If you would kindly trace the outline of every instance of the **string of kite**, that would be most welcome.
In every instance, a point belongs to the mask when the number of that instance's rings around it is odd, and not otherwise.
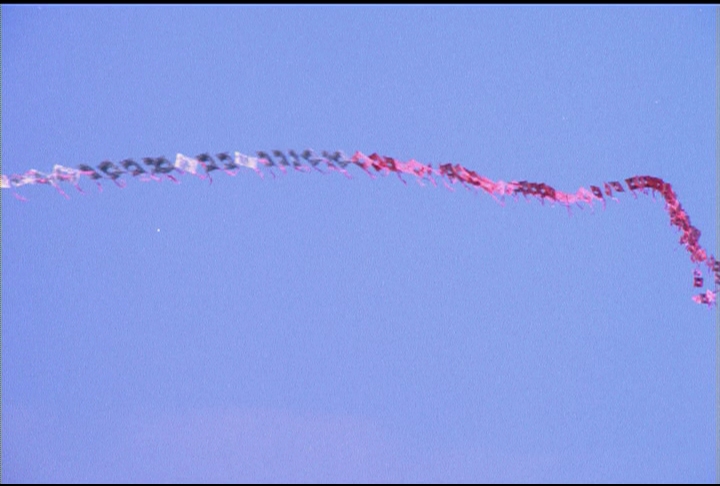
[[[394,172],[405,184],[404,176],[414,177],[419,184],[428,181],[437,186],[436,177],[448,188],[457,183],[471,189],[484,191],[500,202],[506,196],[522,196],[564,205],[570,210],[570,206],[586,204],[592,207],[594,202],[602,202],[604,208],[607,199],[616,200],[614,194],[627,192],[625,188],[636,197],[637,192],[654,195],[658,192],[664,199],[670,223],[680,231],[679,243],[685,247],[695,267],[693,271],[693,286],[701,289],[704,285],[703,272],[707,272],[714,280],[714,287],[691,297],[697,304],[715,305],[720,284],[720,262],[706,252],[699,243],[700,231],[692,225],[670,184],[657,177],[647,176],[633,176],[622,181],[613,181],[581,188],[573,193],[562,192],[544,183],[524,181],[494,181],[458,164],[440,164],[437,168],[414,160],[404,162],[393,158],[376,154],[368,155],[358,152],[349,157],[338,151],[317,153],[308,149],[299,153],[292,150],[287,151],[257,152],[255,156],[225,152],[212,156],[206,153],[191,157],[178,153],[173,163],[165,157],[145,157],[141,163],[129,158],[117,164],[106,160],[95,167],[83,163],[75,168],[56,165],[49,174],[32,169],[22,174],[1,175],[0,185],[1,189],[12,189],[17,199],[26,200],[14,189],[26,185],[50,185],[67,198],[60,184],[69,183],[82,193],[80,182],[83,177],[95,181],[102,191],[101,180],[109,180],[123,188],[125,183],[121,178],[126,175],[145,181],[168,179],[179,184],[178,175],[188,174],[212,181],[211,172],[222,171],[234,177],[240,170],[249,169],[262,176],[266,170],[275,178],[274,168],[286,173],[289,168],[300,171],[316,170],[324,173],[323,169],[338,172],[349,178],[348,166],[357,166],[374,179],[374,174],[387,175]]]

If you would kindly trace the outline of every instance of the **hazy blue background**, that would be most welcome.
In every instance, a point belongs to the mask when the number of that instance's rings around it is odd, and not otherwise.
[[[716,313],[692,303],[692,265],[658,198],[626,196],[593,212],[510,200],[503,207],[484,195],[369,177],[352,168],[355,177],[294,173],[263,180],[248,170],[233,178],[219,173],[212,184],[185,176],[180,185],[129,180],[125,190],[106,182],[101,194],[90,181],[68,201],[46,186],[22,188],[27,204],[2,193],[2,481],[715,481]],[[11,7],[2,8],[2,173],[146,156],[308,148],[378,153],[435,164],[452,160],[493,179],[543,181],[566,191],[642,173],[670,180],[708,249],[716,248],[715,9],[705,6],[675,8],[123,7]]]

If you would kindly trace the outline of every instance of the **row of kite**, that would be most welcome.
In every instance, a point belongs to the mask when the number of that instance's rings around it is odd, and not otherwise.
[[[124,183],[121,177],[128,175],[145,181],[167,179],[178,183],[177,175],[187,174],[210,179],[214,171],[221,171],[234,176],[242,169],[250,169],[263,176],[263,168],[275,177],[274,168],[284,172],[289,169],[301,171],[316,170],[322,172],[326,170],[339,172],[349,178],[348,166],[356,166],[372,177],[376,174],[386,175],[394,172],[405,184],[404,176],[412,176],[422,185],[425,180],[437,186],[436,177],[448,188],[457,182],[468,188],[483,190],[494,198],[521,195],[564,205],[569,209],[571,205],[584,203],[590,205],[597,201],[617,200],[613,194],[626,192],[625,185],[630,192],[658,193],[664,198],[671,225],[681,232],[680,242],[686,249],[696,267],[693,272],[693,286],[699,288],[704,285],[701,268],[706,267],[714,278],[715,288],[693,296],[695,302],[711,306],[715,304],[720,283],[720,262],[706,252],[699,243],[700,231],[692,225],[670,184],[657,177],[649,176],[634,176],[624,180],[625,186],[619,180],[577,189],[574,193],[562,192],[544,183],[521,181],[494,181],[458,164],[441,164],[436,167],[413,160],[403,161],[374,153],[368,156],[358,151],[349,158],[341,151],[317,153],[310,149],[299,152],[274,150],[270,152],[257,152],[256,156],[225,152],[212,156],[206,153],[193,157],[177,154],[173,162],[164,157],[144,157],[141,163],[129,158],[116,164],[107,160],[94,167],[83,163],[75,168],[56,165],[49,174],[32,169],[22,174],[0,175],[0,188],[15,189],[22,186],[42,184],[52,186],[67,198],[60,183],[70,183],[83,193],[80,182],[83,177],[94,180],[101,190],[100,180],[110,180],[122,187]],[[25,200],[16,192],[16,197]]]

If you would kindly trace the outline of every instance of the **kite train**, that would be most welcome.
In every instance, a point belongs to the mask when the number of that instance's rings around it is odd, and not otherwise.
[[[520,195],[559,203],[570,209],[571,205],[584,203],[590,206],[596,201],[617,200],[612,193],[626,192],[625,187],[635,195],[636,191],[662,195],[671,225],[679,229],[681,236],[679,242],[686,248],[695,267],[693,271],[693,287],[703,288],[703,265],[714,280],[714,287],[692,297],[696,303],[715,306],[720,282],[720,262],[706,252],[699,244],[700,231],[690,223],[690,218],[680,204],[670,184],[657,177],[647,176],[636,176],[625,179],[625,186],[619,181],[606,182],[601,186],[592,185],[587,189],[582,187],[574,193],[562,192],[544,183],[521,181],[493,181],[458,164],[442,164],[437,167],[412,160],[405,162],[377,154],[367,155],[357,152],[349,158],[341,152],[324,152],[320,155],[311,150],[301,152],[273,150],[272,154],[258,151],[256,156],[224,152],[215,155],[201,154],[192,158],[178,153],[173,163],[164,157],[143,158],[141,163],[129,158],[117,164],[106,160],[95,167],[83,164],[73,168],[55,165],[52,172],[48,174],[32,169],[22,174],[1,175],[0,188],[13,189],[25,185],[44,184],[51,185],[67,198],[59,183],[72,183],[79,191],[84,192],[78,183],[83,176],[95,181],[101,190],[100,181],[104,179],[112,181],[120,187],[124,187],[123,175],[137,177],[144,181],[168,179],[178,183],[176,175],[189,174],[212,181],[212,171],[222,171],[233,176],[243,169],[251,169],[263,177],[263,168],[274,176],[273,167],[285,172],[289,167],[299,171],[316,170],[322,172],[326,170],[339,172],[349,178],[348,166],[355,165],[374,178],[374,173],[385,175],[393,172],[405,183],[402,175],[413,176],[422,185],[425,180],[437,186],[436,177],[449,189],[451,184],[460,183],[471,189],[482,189],[494,198]],[[16,191],[15,197],[25,201]]]

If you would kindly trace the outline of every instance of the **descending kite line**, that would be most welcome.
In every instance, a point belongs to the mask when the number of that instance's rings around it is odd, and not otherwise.
[[[261,168],[266,168],[274,178],[273,166],[285,172],[287,168],[303,171],[312,169],[322,172],[321,167],[351,177],[346,168],[350,165],[355,165],[374,178],[373,172],[385,175],[393,172],[405,183],[401,175],[415,176],[419,184],[425,179],[436,185],[435,176],[447,187],[458,182],[471,189],[482,189],[494,198],[521,195],[559,203],[570,209],[571,205],[584,203],[591,206],[596,200],[605,204],[606,197],[617,201],[612,192],[625,192],[624,186],[619,181],[605,182],[602,187],[591,185],[589,190],[581,187],[574,193],[561,192],[546,184],[524,181],[493,181],[457,164],[440,164],[438,168],[412,160],[403,162],[390,157],[373,154],[368,156],[358,151],[349,158],[341,152],[323,152],[320,156],[310,149],[302,152],[273,150],[271,154],[257,151],[257,157],[245,155],[238,152],[216,154],[215,158],[206,153],[191,158],[178,153],[174,163],[163,157],[144,157],[141,164],[132,159],[127,159],[117,164],[106,160],[95,167],[83,164],[73,168],[55,165],[52,172],[48,174],[32,169],[24,173],[0,176],[0,188],[13,189],[25,185],[46,184],[52,186],[67,198],[59,183],[68,182],[84,193],[79,184],[81,177],[86,177],[96,182],[101,191],[100,179],[109,179],[121,187],[125,186],[122,175],[137,177],[144,181],[168,179],[179,184],[176,175],[189,174],[212,181],[211,172],[220,170],[234,177],[242,168],[252,169],[262,177]],[[703,288],[703,264],[714,278],[714,289],[694,295],[692,299],[699,304],[715,305],[720,284],[720,262],[706,252],[699,244],[700,231],[690,223],[690,218],[680,204],[670,184],[657,177],[647,176],[634,176],[624,180],[627,187],[635,196],[635,190],[647,194],[650,189],[654,197],[657,191],[664,198],[671,225],[679,229],[681,236],[679,242],[686,248],[695,267],[693,271],[693,287]],[[15,191],[16,198],[26,200]]]

